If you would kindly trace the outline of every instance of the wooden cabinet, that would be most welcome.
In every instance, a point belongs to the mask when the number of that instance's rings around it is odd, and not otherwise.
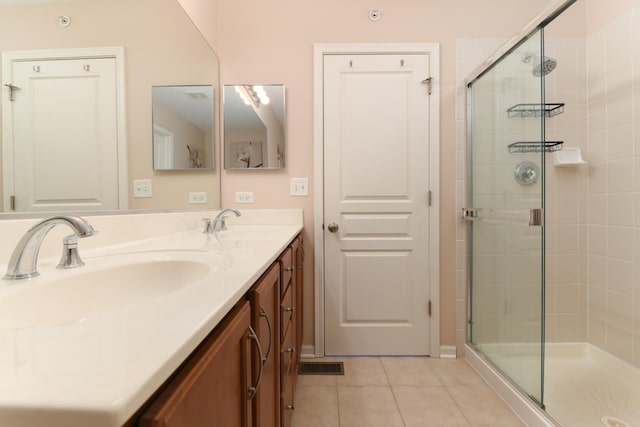
[[[253,333],[251,329],[250,303],[244,300],[203,343],[142,416],[139,423],[139,427],[232,427],[250,427],[251,421],[250,380],[251,376],[250,359]]]
[[[294,393],[297,371],[299,348],[297,344],[298,330],[302,327],[297,320],[299,318],[298,291],[296,284],[296,240],[282,253],[278,261],[281,267],[281,313],[280,376],[281,388],[280,395],[281,427],[290,427],[293,411],[295,410]]]
[[[124,426],[155,427],[290,427],[294,408],[294,395],[302,336],[302,239],[299,235],[243,298],[155,395],[127,422]]]
[[[253,415],[253,427],[280,427],[280,366],[280,302],[280,266],[276,262],[261,278],[248,294],[251,302],[252,318],[252,325],[259,339],[263,353],[263,361],[254,353],[253,362],[253,382],[257,382],[261,363],[262,365],[262,374],[259,387],[252,403]]]

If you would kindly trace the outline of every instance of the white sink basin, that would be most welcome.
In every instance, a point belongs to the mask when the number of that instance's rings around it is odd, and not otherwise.
[[[217,233],[218,239],[224,241],[233,241],[244,240],[248,241],[263,240],[270,240],[277,236],[281,232],[277,226],[269,225],[236,225],[232,226],[229,226],[227,230],[221,231]]]
[[[119,263],[120,258],[85,259],[86,266],[74,270],[56,271],[52,269],[46,273],[55,278],[49,279],[43,271],[40,277],[27,281],[5,282],[11,290],[0,296],[0,330],[7,330],[78,322],[90,315],[111,309],[145,301],[165,295],[201,281],[216,267],[216,263],[198,259],[194,260],[168,257],[163,258],[156,255],[155,258],[132,255],[134,259],[124,264]]]

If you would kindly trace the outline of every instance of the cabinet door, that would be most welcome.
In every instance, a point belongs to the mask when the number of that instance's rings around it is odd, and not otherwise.
[[[253,358],[254,378],[252,382],[256,383],[260,366],[262,362],[262,376],[259,388],[253,400],[253,427],[278,427],[280,423],[279,413],[280,379],[279,361],[280,325],[280,271],[279,264],[275,263],[262,277],[249,294],[252,307],[252,325],[260,341],[265,360],[261,360],[256,351]]]
[[[296,238],[292,247],[294,251],[293,253],[294,259],[294,278],[293,282],[296,289],[296,320],[295,318],[296,326],[296,342],[297,360],[299,361],[301,352],[303,333],[303,315],[302,317],[303,309],[303,274],[304,252],[302,234]]]
[[[251,405],[249,400],[250,360],[250,323],[251,317],[249,301],[245,301],[209,336],[172,381],[143,415],[139,424],[142,427],[249,427],[251,422]]]
[[[278,260],[281,267],[281,294],[283,295],[288,289],[293,277],[293,251],[290,245],[281,255]]]

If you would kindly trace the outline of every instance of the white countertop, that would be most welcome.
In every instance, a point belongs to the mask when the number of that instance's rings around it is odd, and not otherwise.
[[[141,252],[151,256],[182,258],[195,257],[214,266],[215,274],[210,274],[206,279],[153,298],[120,304],[65,323],[14,329],[0,329],[0,425],[29,427],[45,425],[49,427],[120,427],[151,396],[222,319],[302,229],[302,223],[263,226],[239,225],[230,226],[229,237],[218,241],[201,233],[199,229],[92,250],[82,253],[86,266],[76,270],[99,268],[106,263],[130,262]],[[40,277],[20,282],[0,281],[0,299],[20,287],[34,287],[71,272],[56,270],[57,257],[50,257],[39,263]]]

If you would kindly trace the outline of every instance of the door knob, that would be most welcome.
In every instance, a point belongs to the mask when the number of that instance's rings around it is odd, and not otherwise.
[[[334,223],[332,223],[328,225],[328,229],[331,233],[335,233],[337,232],[339,228],[338,224]]]

